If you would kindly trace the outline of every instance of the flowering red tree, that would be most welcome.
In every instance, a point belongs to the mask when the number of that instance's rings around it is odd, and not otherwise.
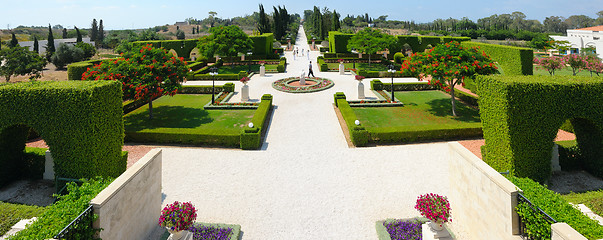
[[[548,71],[551,76],[554,76],[555,70],[564,68],[565,67],[565,63],[563,59],[564,58],[553,56],[552,57],[538,58],[534,58],[534,63],[538,65],[540,68],[545,69]]]
[[[457,41],[444,44],[440,44],[426,52],[414,53],[402,63],[401,72],[418,78],[421,80],[430,76],[429,84],[437,86],[451,94],[452,112],[453,116],[457,116],[454,91],[456,85],[461,85],[466,78],[474,78],[478,73],[483,75],[495,73],[497,69],[490,57],[478,48],[463,48]]]
[[[592,78],[592,74],[595,73],[598,77],[600,73],[603,73],[603,62],[598,57],[594,56],[588,56],[586,60],[586,64],[585,69],[589,70]]]
[[[131,52],[122,53],[122,58],[107,60],[87,70],[82,76],[82,80],[115,80],[121,82],[124,96],[124,100],[139,99],[147,100],[149,104],[149,118],[152,119],[152,100],[157,97],[164,95],[168,95],[173,96],[180,87],[189,69],[183,59],[174,57],[165,50],[147,45],[148,46],[134,47]]]
[[[564,59],[565,63],[569,65],[572,69],[573,74],[574,76],[582,70],[585,69],[587,61],[586,60],[586,56],[584,56],[577,54],[570,54],[565,56],[564,55]]]

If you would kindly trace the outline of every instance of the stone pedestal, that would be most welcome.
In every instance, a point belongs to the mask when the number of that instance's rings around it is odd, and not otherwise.
[[[263,77],[265,76],[265,66],[261,65],[263,66],[260,66],[260,76]]]
[[[430,225],[432,223],[429,222],[422,224],[422,239],[425,240],[433,240],[437,239],[446,240],[451,240],[453,239],[447,229],[445,227],[443,230],[437,231],[432,229]]]
[[[315,49],[315,41],[312,41],[312,49]]]
[[[243,87],[242,85],[241,92],[241,101],[248,101],[249,99],[249,87],[248,85],[244,85]]]
[[[302,74],[300,78],[300,85],[305,85],[305,74]]]
[[[342,64],[341,62],[339,65],[339,71],[340,75],[344,75],[345,71],[343,62]]]
[[[45,169],[43,175],[43,179],[52,180],[56,179],[55,178],[54,173],[54,164],[52,156],[50,151],[48,149],[45,153]]]
[[[365,97],[364,90],[364,86],[362,82],[360,81],[359,80],[358,87],[358,98],[360,99],[364,99]]]

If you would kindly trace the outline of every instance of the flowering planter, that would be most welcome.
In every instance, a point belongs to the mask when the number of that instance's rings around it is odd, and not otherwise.
[[[301,85],[303,84],[295,85],[291,84],[295,82],[300,82],[301,79],[298,77],[291,77],[289,78],[281,79],[276,81],[272,83],[273,88],[280,91],[292,93],[307,93],[321,91],[329,88],[334,85],[333,81],[328,79],[315,77],[309,78],[305,78],[306,83],[311,81],[316,83],[315,84],[309,85]]]

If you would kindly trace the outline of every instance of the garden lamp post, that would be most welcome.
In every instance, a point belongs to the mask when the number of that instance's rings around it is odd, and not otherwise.
[[[210,73],[209,73],[212,77],[212,105],[214,105],[215,86],[215,76],[218,75],[217,68],[215,67],[211,67],[210,69]]]
[[[248,65],[248,72],[246,73],[250,74],[251,72],[251,61]],[[249,60],[254,60],[250,57],[252,56],[252,51],[248,51],[247,54],[249,56]]]
[[[397,71],[394,69],[394,65],[391,65],[391,64],[387,67],[389,68],[388,71],[391,75],[391,98],[392,102],[395,102],[394,91],[394,84],[393,79],[394,73]]]

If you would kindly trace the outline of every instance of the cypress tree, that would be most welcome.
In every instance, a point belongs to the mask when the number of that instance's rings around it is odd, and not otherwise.
[[[90,41],[96,41],[99,29],[98,30],[97,20],[95,19],[93,19],[90,32],[89,31]]]
[[[192,30],[192,34],[195,34],[195,28],[193,26]]]
[[[101,18],[100,23],[98,29],[97,40],[96,38],[96,43],[98,47],[102,47],[103,46],[104,38],[105,33],[104,32],[103,20]]]
[[[75,30],[76,30],[77,38],[76,42],[82,42],[82,36],[78,28],[74,26]]]
[[[33,51],[39,54],[39,44],[38,40],[36,36],[34,36]]]
[[[282,35],[281,32],[281,20],[280,16],[279,11],[276,7],[273,6],[273,22],[274,20],[273,30],[274,36],[276,40],[280,40]],[[280,6],[279,7],[280,9]]]
[[[52,30],[50,23],[48,28],[49,30],[48,35],[48,39],[46,49],[46,56],[47,60],[50,60],[50,58],[55,51],[56,51],[54,41],[54,37],[52,31]]]
[[[9,47],[14,47],[19,46],[18,41],[14,33],[11,33],[12,37],[10,42],[9,43]]]
[[[197,24],[196,29],[197,33],[201,32],[200,31],[200,28]]]
[[[65,28],[63,28],[62,33],[62,38],[64,39],[68,38],[67,29]]]
[[[259,4],[259,21],[257,29],[260,34],[271,32],[270,28],[271,29],[268,17],[267,16],[265,13],[264,8],[262,4]]]
[[[340,25],[339,15],[334,9],[332,19],[333,21],[331,26],[333,31],[337,31],[340,30],[341,26]]]

